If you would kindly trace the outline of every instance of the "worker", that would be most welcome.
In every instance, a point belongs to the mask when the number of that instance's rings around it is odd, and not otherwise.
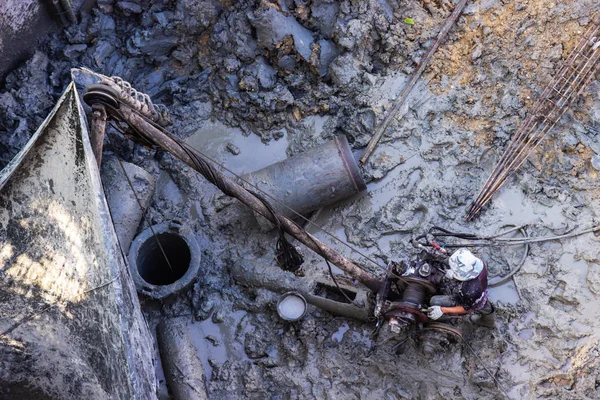
[[[488,299],[488,293],[487,270],[483,261],[474,255],[467,248],[460,248],[450,256],[448,261],[449,267],[446,271],[445,278],[442,283],[442,287],[446,294],[432,296],[430,300],[430,306],[428,309],[428,314],[429,318],[436,320],[440,318],[445,314],[452,315],[475,314],[482,316],[489,315],[493,312],[493,308]]]

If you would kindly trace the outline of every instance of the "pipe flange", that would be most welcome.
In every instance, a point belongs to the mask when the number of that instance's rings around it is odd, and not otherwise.
[[[197,241],[190,229],[173,222],[166,222],[154,226],[145,230],[136,237],[130,247],[128,257],[131,274],[138,293],[157,299],[162,299],[188,288],[196,279],[199,272],[201,257],[201,252]],[[165,261],[165,254],[170,263]]]

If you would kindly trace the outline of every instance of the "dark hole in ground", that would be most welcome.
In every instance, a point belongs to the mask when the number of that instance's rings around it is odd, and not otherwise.
[[[349,303],[347,299],[343,295],[337,287],[333,286],[326,285],[321,283],[317,283],[314,293],[320,296],[337,302],[344,303]],[[342,291],[347,295],[350,300],[354,300],[356,296],[355,292],[351,291],[341,288]]]
[[[153,285],[168,285],[173,283],[182,277],[187,271],[189,267],[191,259],[190,249],[184,239],[178,235],[171,233],[161,233],[147,239],[142,245],[139,250],[136,262],[139,274],[145,281]],[[158,244],[157,239],[158,239],[171,266],[172,270],[166,260]]]

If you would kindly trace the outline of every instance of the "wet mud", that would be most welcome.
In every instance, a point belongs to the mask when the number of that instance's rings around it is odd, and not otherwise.
[[[106,148],[155,175],[158,186],[145,219],[151,224],[178,219],[199,235],[203,253],[198,280],[192,289],[159,303],[141,298],[152,328],[163,318],[187,317],[203,364],[209,398],[243,398],[480,399],[595,398],[600,396],[599,337],[600,264],[595,235],[532,245],[521,271],[510,282],[489,291],[497,310],[493,329],[465,323],[465,341],[431,358],[425,357],[413,335],[371,337],[375,325],[333,315],[310,306],[307,317],[293,324],[280,319],[275,309],[279,293],[237,285],[229,272],[240,265],[276,268],[273,252],[276,236],[260,230],[252,213],[220,193],[191,170],[168,155],[135,146],[111,132]],[[358,156],[453,7],[451,0],[355,1],[302,0],[219,2],[194,0],[122,2],[98,0],[98,6],[77,25],[45,41],[27,62],[6,76],[0,90],[0,160],[5,164],[35,129],[70,78],[70,67],[85,66],[105,74],[121,76],[170,109],[175,134],[238,173],[250,172],[320,144],[337,135],[346,135]],[[499,193],[479,220],[467,224],[462,217],[534,101],[600,8],[595,0],[471,1],[404,107],[362,172],[368,184],[368,191],[322,211],[314,222],[377,262],[367,260],[313,227],[310,231],[340,252],[360,262],[374,274],[382,276],[386,262],[414,257],[410,239],[436,224],[452,230],[492,234],[507,224],[527,224],[529,236],[554,235],[597,224],[600,207],[597,181],[600,168],[600,111],[599,84],[596,80],[514,178]],[[488,261],[491,276],[505,274],[518,261],[523,248],[485,248],[479,254]],[[303,248],[306,275],[327,276],[327,267],[320,257]],[[163,377],[160,396],[167,396]]]

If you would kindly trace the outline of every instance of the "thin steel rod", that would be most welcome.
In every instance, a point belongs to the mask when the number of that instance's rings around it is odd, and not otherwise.
[[[537,147],[542,140],[560,120],[568,108],[583,92],[599,68],[597,64],[600,59],[600,48],[598,38],[600,31],[600,15],[594,19],[593,25],[586,32],[575,48],[566,59],[557,76],[545,89],[534,107],[534,111],[530,113],[512,139],[492,173],[487,179],[476,199],[472,204],[466,216],[467,220],[473,219],[507,180],[510,175],[520,168],[526,159]]]
[[[558,74],[557,79],[547,86],[535,107],[534,112],[529,115],[523,125],[509,144],[501,161],[494,173],[490,176],[484,185],[484,189],[492,179],[496,179],[498,172],[502,170],[507,161],[507,157],[518,143],[522,136],[527,134],[533,120],[536,124],[532,129],[537,128],[538,122],[544,122],[535,117],[541,114],[541,109],[545,100],[550,95],[551,90],[555,90],[556,82],[560,82],[561,79],[565,81],[565,85],[561,89],[566,88],[572,76],[576,71],[572,66],[577,57],[589,43],[590,39],[597,33],[600,27],[596,26],[591,26],[580,41],[573,52],[569,56]],[[572,71],[572,75],[567,79],[563,78],[568,71]]]
[[[510,164],[506,168],[502,170],[502,174],[497,182],[494,184],[483,198],[479,210],[490,200],[496,190],[500,188],[505,183],[509,176],[519,168],[527,158],[537,147],[541,141],[551,130],[562,117],[567,110],[567,107],[563,107],[559,110],[553,110],[553,112],[560,112],[556,119],[551,121],[538,132],[538,131],[531,136],[526,143],[522,145],[516,157],[512,158]],[[590,70],[588,76],[583,79],[581,87],[577,92],[578,96],[582,92],[593,77],[598,68],[598,67]],[[566,98],[569,99],[575,91],[571,91],[573,92]],[[600,52],[596,55],[600,57]],[[599,57],[595,57],[597,62]],[[579,81],[579,76],[575,79]],[[542,122],[546,122],[545,118]]]
[[[360,160],[360,164],[365,164],[371,156],[377,145],[385,133],[394,118],[399,111],[431,60],[434,54],[451,29],[462,12],[468,0],[461,0],[446,21],[444,25],[438,34],[432,45],[427,51],[419,63],[417,69],[413,74],[399,96],[394,102],[392,107],[376,130]]]
[[[526,159],[537,147],[541,141],[551,130],[562,117],[567,110],[567,108],[565,107],[560,109],[560,114],[557,116],[556,121],[551,121],[543,127],[541,131],[537,132],[529,138],[527,142],[522,145],[518,151],[516,157],[511,158],[510,164],[505,168],[503,169],[499,179],[491,188],[483,199],[480,208],[487,203],[495,191],[501,187],[506,182],[507,178],[521,166]],[[593,72],[592,74],[585,80],[591,79]]]
[[[556,82],[564,78],[566,72],[570,70],[574,74],[575,70],[570,67],[576,59],[577,56],[588,43],[589,39],[595,34],[599,27],[591,27],[583,38],[579,42],[575,50],[570,54],[559,73],[557,79],[547,86],[535,107],[534,112],[529,115],[523,125],[509,144],[509,146],[506,150],[501,161],[493,173],[488,179],[484,185],[484,188],[493,180],[497,178],[498,174],[503,170],[508,159],[515,147],[518,146],[520,139],[528,134],[528,130],[534,120],[536,125],[532,129],[538,128],[538,122],[543,122],[536,118],[541,113],[541,109],[545,100],[550,94],[551,90],[555,90]],[[568,83],[572,76],[565,80],[565,85],[563,88],[567,87]],[[480,196],[485,195],[483,190]]]

